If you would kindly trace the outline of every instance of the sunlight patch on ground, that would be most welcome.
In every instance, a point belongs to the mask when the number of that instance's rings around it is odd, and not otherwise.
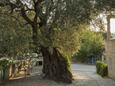
[[[76,73],[73,73],[73,79],[76,80],[89,80],[91,79],[87,77],[82,75],[79,73],[80,74]]]

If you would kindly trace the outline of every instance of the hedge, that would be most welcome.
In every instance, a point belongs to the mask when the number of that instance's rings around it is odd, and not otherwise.
[[[106,76],[108,76],[108,65],[106,63],[99,61],[96,62],[96,67],[97,73],[103,77]]]

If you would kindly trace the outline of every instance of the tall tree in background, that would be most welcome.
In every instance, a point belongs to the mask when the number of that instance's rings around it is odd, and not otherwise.
[[[86,29],[87,30],[83,30],[81,33],[81,39],[80,37],[81,41],[81,45],[79,50],[74,57],[75,59],[76,57],[76,60],[84,63],[88,63],[89,61],[90,59],[90,62],[93,57],[95,60],[100,60],[102,57],[104,50],[105,46],[104,45],[104,40],[102,34],[98,32],[96,32]]]

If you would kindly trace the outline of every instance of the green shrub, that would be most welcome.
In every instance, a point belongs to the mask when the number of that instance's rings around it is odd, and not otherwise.
[[[81,40],[81,43],[80,48],[76,53],[73,58],[77,58],[74,60],[78,60],[76,61],[79,62],[86,63],[91,61],[92,57],[99,60],[99,58],[100,60],[103,54],[104,48],[105,48],[103,36],[99,33],[94,32],[89,30],[86,30],[82,32],[80,40]]]
[[[101,65],[100,67],[101,63],[102,62],[98,61],[96,63],[96,71],[99,75],[100,73],[100,71],[101,67],[100,69]]]
[[[0,61],[0,63],[1,75],[0,75],[2,80],[8,80],[9,78],[9,59],[7,58],[1,58]]]
[[[97,61],[96,64],[97,73],[103,77],[108,75],[108,68],[107,64],[103,63],[105,62]]]

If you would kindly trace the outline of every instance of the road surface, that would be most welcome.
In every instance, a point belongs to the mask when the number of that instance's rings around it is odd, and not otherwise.
[[[26,78],[17,80],[10,81],[8,82],[3,83],[5,84],[0,84],[0,86],[115,86],[115,80],[114,80],[107,78],[103,78],[96,74],[96,70],[95,66],[87,65],[76,64],[72,64],[72,70],[74,78],[75,79],[72,84],[66,85],[68,84],[57,83],[53,81],[47,80],[45,80],[36,75],[36,76]]]
[[[73,64],[72,67],[73,74],[75,79],[77,79],[72,83],[74,84],[70,86],[115,86],[115,80],[114,80],[107,78],[103,78],[96,74],[96,67],[92,65],[87,65],[77,64]]]

